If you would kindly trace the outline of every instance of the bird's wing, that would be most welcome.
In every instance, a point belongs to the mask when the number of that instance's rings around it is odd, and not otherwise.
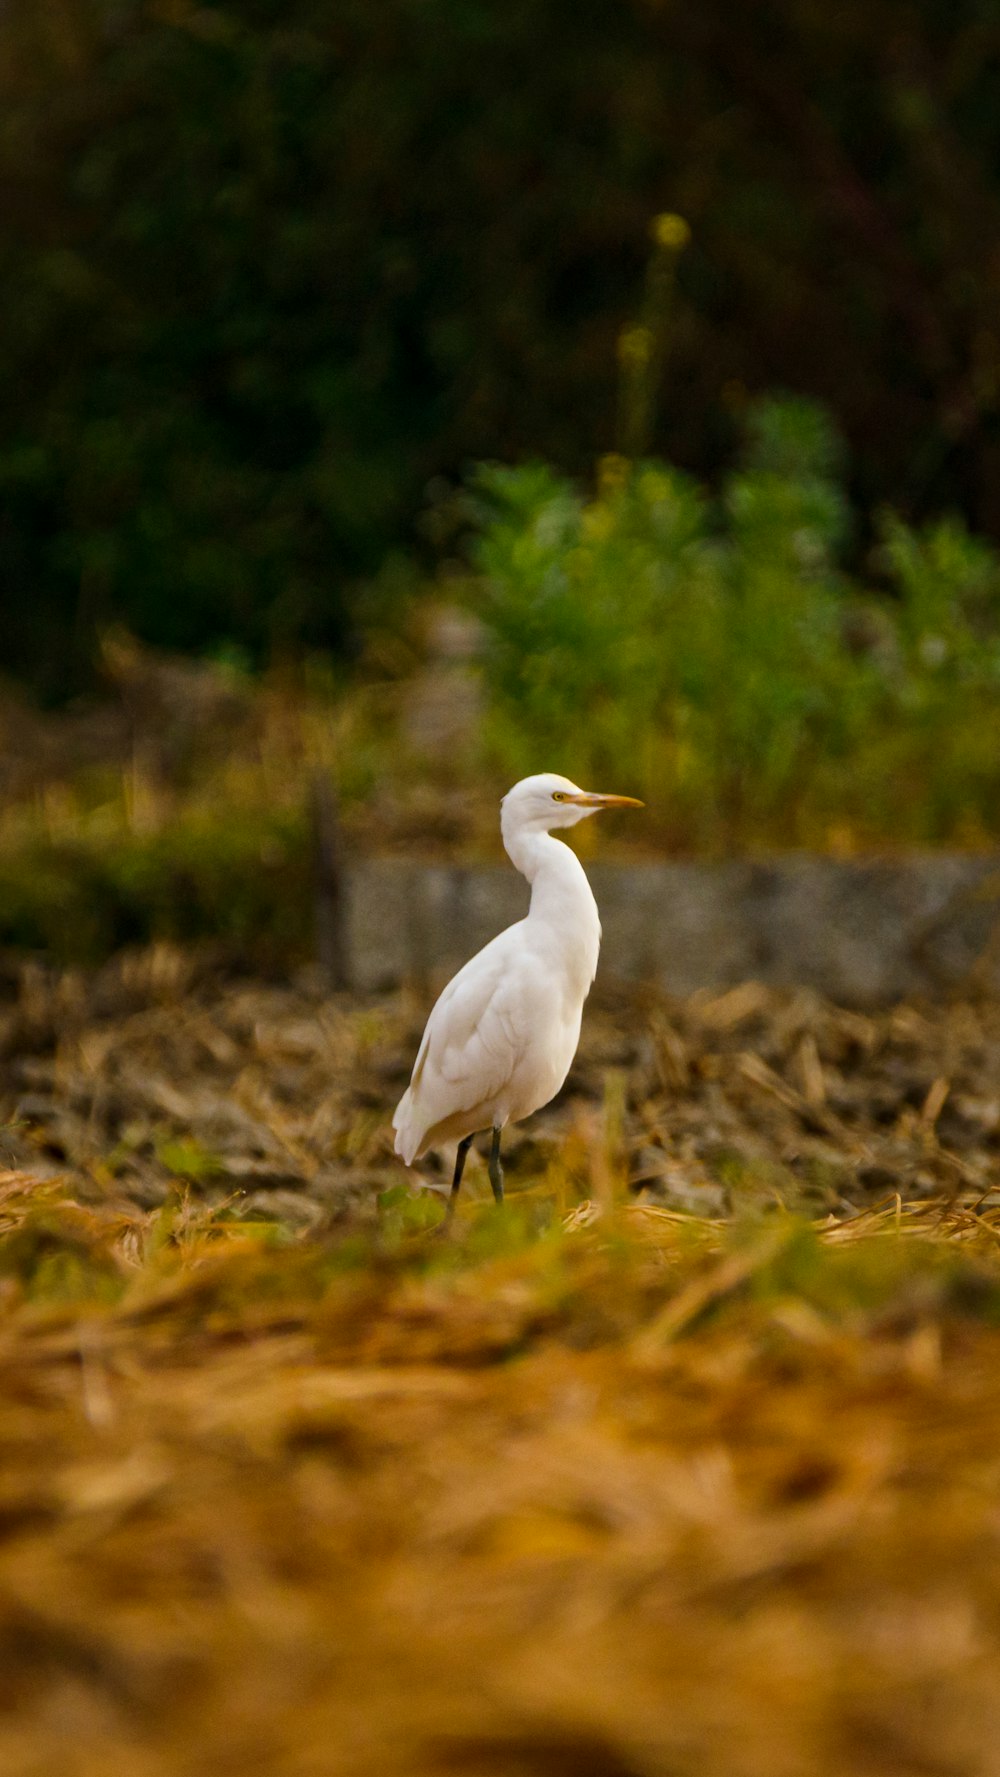
[[[412,1110],[419,1106],[420,1121],[426,1131],[445,1117],[495,1099],[511,1077],[529,1033],[531,990],[525,975],[525,960],[517,955],[505,932],[465,965],[444,990],[431,1013],[415,1063],[409,1091]]]

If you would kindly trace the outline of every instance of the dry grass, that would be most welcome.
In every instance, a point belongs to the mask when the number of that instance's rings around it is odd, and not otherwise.
[[[260,982],[219,980],[181,954],[160,950],[87,978],[22,972],[5,1006],[0,1077],[8,1166],[0,1181],[0,1759],[5,1777],[143,1777],[497,1774],[513,1777],[971,1777],[1000,1768],[1000,1365],[1000,1191],[994,1200],[1000,1007],[903,1008],[874,1018],[756,987],[683,1006],[610,1000],[595,1008],[569,1095],[512,1148],[508,1214],[495,1215],[475,1168],[455,1241],[428,1237],[439,1205],[401,1187],[384,1128],[423,1008],[404,999],[364,1006]]]
[[[200,1200],[299,1229],[373,1218],[378,1193],[400,1188],[406,1177],[392,1154],[387,1116],[405,1084],[428,1005],[410,992],[371,1001],[325,996],[306,973],[291,985],[220,974],[194,953],[163,946],[117,960],[93,975],[12,964],[0,1019],[0,1159],[35,1171],[65,1174],[82,1201],[103,1202],[114,1196],[155,1209],[185,1186]],[[511,1189],[566,1214],[584,1197],[606,1202],[627,1187],[663,1204],[713,1217],[752,1203],[840,1215],[901,1192],[903,1199],[989,1193],[1000,1148],[1000,1004],[987,1000],[897,1008],[869,1016],[824,1002],[815,993],[772,990],[751,982],[719,996],[672,1003],[657,993],[597,996],[587,1010],[580,1053],[562,1100],[506,1139]],[[489,1195],[482,1163],[470,1158],[468,1196]],[[428,1162],[419,1169],[426,1183],[443,1188],[449,1167]]]

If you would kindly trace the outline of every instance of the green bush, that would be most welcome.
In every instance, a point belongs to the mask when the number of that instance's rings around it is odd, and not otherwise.
[[[229,815],[216,806],[208,817],[183,814],[155,834],[118,832],[104,842],[83,836],[53,841],[39,836],[0,854],[0,947],[40,952],[57,961],[99,962],[119,947],[162,939],[183,942],[211,939],[240,955],[254,954],[259,959],[309,956],[312,936],[312,886],[311,841],[306,818],[284,810],[269,817],[262,808]]]
[[[482,468],[471,487],[477,607],[486,627],[491,748],[509,775],[545,767],[643,794],[681,843],[708,849],[735,844],[980,838],[1000,828],[1000,557],[954,518],[915,531],[894,513],[883,514],[878,560],[890,597],[863,590],[838,565],[850,525],[839,441],[822,411],[803,401],[766,401],[750,410],[744,458],[714,502],[686,476],[660,463],[605,459],[591,500],[548,468]]]
[[[726,0],[584,8],[565,0],[139,0],[9,0],[0,10],[0,603],[4,666],[54,693],[86,675],[95,633],[115,621],[167,649],[242,642],[256,661],[316,645],[345,650],[358,621],[357,586],[393,543],[410,541],[426,483],[491,453],[513,462],[536,454],[575,475],[606,448],[655,451],[713,479],[727,460],[746,391],[788,384],[829,402],[855,446],[855,484],[868,505],[888,498],[911,513],[951,505],[1000,534],[1000,480],[995,471],[1000,352],[995,316],[996,119],[1000,76],[981,0],[908,0],[889,29],[885,7],[733,6]],[[666,207],[681,209],[692,234],[673,289],[653,275],[637,331],[651,220]],[[652,380],[637,408],[617,418],[616,344],[647,347]],[[759,440],[774,475],[779,435]]]

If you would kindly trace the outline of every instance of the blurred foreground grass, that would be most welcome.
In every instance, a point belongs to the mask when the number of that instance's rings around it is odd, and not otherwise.
[[[997,1537],[1000,1283],[999,1212],[956,1201],[888,1207],[817,1229],[779,1211],[729,1229],[649,1205],[581,1207],[566,1217],[467,1208],[457,1242],[432,1240],[397,1201],[373,1233],[295,1240],[180,1200],[151,1213],[116,1204],[81,1206],[23,1174],[0,1179],[0,1440],[4,1455],[0,1493],[0,1763],[10,1777],[256,1772],[282,1777],[374,1773],[736,1777],[991,1771],[1000,1709],[1000,1544]]]
[[[472,1155],[453,1240],[437,1238],[444,1170],[422,1162],[423,1193],[390,1155],[387,1124],[425,1008],[408,994],[368,1002],[214,972],[191,953],[157,948],[86,976],[25,965],[0,997],[0,1769],[6,1777],[384,1777],[705,1777],[967,1777],[993,1771],[1000,1737],[1000,1191],[996,1187],[1000,1005],[984,1000],[863,1014],[755,984],[678,1004],[643,993],[589,1007],[581,1053],[563,1099],[510,1138],[506,1212],[486,1203],[482,1159]]]

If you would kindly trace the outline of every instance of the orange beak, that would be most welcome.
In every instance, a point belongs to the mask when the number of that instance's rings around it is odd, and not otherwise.
[[[588,808],[603,809],[623,807],[640,808],[645,806],[641,800],[628,796],[582,792],[578,794],[567,794],[565,800],[571,804]]]

